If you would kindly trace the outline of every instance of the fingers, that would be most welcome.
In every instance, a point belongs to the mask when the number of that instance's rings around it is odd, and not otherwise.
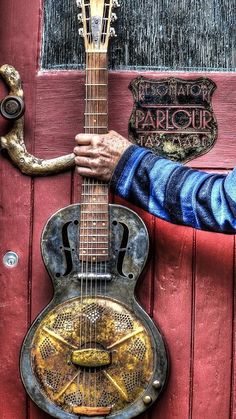
[[[90,145],[94,143],[94,141],[99,141],[100,138],[101,137],[95,134],[77,134],[75,138],[77,144],[81,146],[86,145]]]
[[[89,158],[85,157],[78,156],[76,157],[75,158],[75,163],[82,168],[91,168],[93,165],[93,163]]]
[[[89,168],[81,167],[77,167],[76,170],[78,174],[84,177],[94,177],[94,175],[93,171]]]
[[[78,156],[84,156],[91,157],[92,155],[92,151],[90,146],[76,146],[73,151],[74,151],[74,154]]]

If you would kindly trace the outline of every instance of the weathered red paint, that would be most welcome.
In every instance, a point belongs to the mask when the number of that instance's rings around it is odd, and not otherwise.
[[[236,417],[235,374],[235,330],[234,311],[235,303],[234,292],[235,252],[234,237],[219,235],[213,233],[195,232],[191,229],[172,225],[157,219],[135,208],[147,223],[151,238],[151,255],[148,267],[139,286],[138,296],[148,312],[153,315],[164,335],[170,352],[170,376],[168,386],[159,403],[146,414],[142,419],[165,419],[210,418],[227,419]],[[77,193],[73,185],[71,172],[47,178],[31,179],[20,174],[5,157],[1,155],[0,254],[0,276],[1,280],[0,325],[1,375],[0,386],[0,417],[4,419],[45,419],[49,417],[27,400],[20,380],[18,362],[21,342],[29,325],[42,308],[46,305],[52,294],[51,284],[42,262],[40,252],[40,237],[42,228],[48,217],[58,209],[71,203]],[[0,19],[0,64],[7,63],[14,65],[22,74],[26,99],[26,120],[25,133],[27,146],[36,155],[47,158],[70,152],[74,145],[74,135],[83,128],[84,75],[80,72],[37,73],[39,21],[41,2],[37,0],[2,0]],[[235,104],[236,78],[234,73],[211,73],[206,75],[216,82],[217,90],[212,101],[219,127],[219,137],[215,146],[209,153],[190,163],[192,167],[228,170],[235,166]],[[127,87],[137,73],[116,72],[109,75],[110,127],[126,135],[129,117],[132,109],[132,97]],[[7,250],[15,250],[21,258],[17,269],[6,269],[2,263],[2,257]],[[178,73],[178,77],[192,78],[199,77],[199,73]],[[149,73],[150,77],[164,77],[174,73]],[[0,95],[4,96],[4,87],[1,86]],[[1,131],[5,130],[5,124],[0,124]]]

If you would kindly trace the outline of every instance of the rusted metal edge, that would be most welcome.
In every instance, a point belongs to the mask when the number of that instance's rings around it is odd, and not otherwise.
[[[0,136],[0,148],[7,150],[8,154],[15,166],[17,166],[22,173],[35,176],[48,175],[68,170],[74,166],[74,155],[73,153],[51,159],[40,159],[29,153],[24,142],[24,118],[23,115],[20,119],[15,121],[10,132],[4,136]],[[0,67],[0,75],[8,86],[10,95],[16,96],[23,99],[24,95],[20,76],[17,70],[13,67],[7,64]]]

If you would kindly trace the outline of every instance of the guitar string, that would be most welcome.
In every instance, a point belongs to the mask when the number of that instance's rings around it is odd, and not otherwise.
[[[86,52],[86,99],[85,106],[86,112],[87,114],[88,102],[88,73],[87,68],[89,68],[88,60],[88,56]],[[85,275],[85,280],[87,283],[86,271],[84,272],[86,268],[86,262],[84,259],[84,251],[83,249],[82,252],[82,277],[84,278]],[[84,225],[82,240],[82,248],[84,249],[85,248],[84,244],[86,239],[85,235],[86,235],[85,213],[83,213],[83,227]],[[86,393],[86,385],[85,387],[86,382],[85,369],[83,371],[83,389],[84,387],[83,396],[83,404],[85,407],[86,403],[85,399]],[[84,320],[84,343],[86,349],[86,345],[87,323],[87,319],[86,315],[82,316]],[[84,201],[86,194],[86,178],[84,178],[83,181],[83,188],[84,194],[83,201]],[[83,302],[82,300],[81,310],[83,310]],[[85,117],[85,127],[86,125],[86,115]],[[85,292],[87,287],[85,283]],[[83,288],[82,290],[82,297],[83,295]],[[85,17],[86,15],[86,9],[85,11]],[[83,207],[83,202],[82,204],[82,209]]]
[[[95,272],[96,270],[95,289],[95,294],[96,300],[95,298],[96,308],[97,306],[97,282],[97,273],[98,269],[97,262],[96,260],[96,267]],[[97,372],[95,372],[95,403],[97,406]],[[95,119],[93,114],[93,117],[96,121],[98,127],[98,123],[99,115],[98,116],[99,109],[98,100],[95,107],[97,115],[96,114]],[[97,321],[95,321],[95,342],[97,342]],[[98,86],[95,86],[95,89],[96,93],[95,97],[99,98],[98,90]],[[97,248],[98,234],[98,229],[96,229],[96,238],[95,236],[96,242],[96,246]],[[95,70],[95,84],[99,83],[98,82],[96,77],[98,72]],[[95,57],[95,53],[94,55],[94,59],[96,62]],[[100,64],[98,61],[98,66],[100,66]],[[97,192],[98,194],[98,189],[100,188],[97,188]],[[98,203],[99,201],[99,195],[98,197]],[[98,56],[99,58],[99,53]],[[100,78],[99,76],[98,79]],[[95,197],[96,199],[96,194]],[[95,68],[95,64],[94,67]]]
[[[94,323],[90,322],[90,347],[92,347],[92,324],[96,325],[96,300],[94,297],[94,304],[95,302],[94,309]],[[95,183],[96,183],[94,178],[92,178],[92,189],[90,194],[90,198],[92,203],[91,208],[93,208],[94,207],[93,203],[96,202],[92,199],[95,197],[95,191],[96,191],[95,187]],[[94,98],[94,87],[93,85],[94,81],[94,77],[95,79],[95,84],[96,82],[96,70],[91,71],[91,97]],[[93,115],[89,117],[93,120],[92,125],[93,134],[94,134],[96,130],[94,124],[94,115]],[[91,276],[91,282],[90,286],[91,294],[93,293],[93,282],[97,281],[96,280],[94,281]],[[93,52],[92,55],[92,67],[95,68],[94,63],[94,58],[95,54]],[[96,275],[97,265],[96,267],[97,261],[95,255],[95,277],[96,279],[97,273]],[[92,243],[91,248],[91,254],[94,254],[94,246]],[[96,217],[95,215],[96,229],[96,234],[97,232],[97,222]],[[96,255],[96,237],[95,238],[95,254]],[[94,108],[95,104],[93,100],[93,108],[92,112],[94,112]],[[92,261],[94,259],[94,255],[92,257]],[[95,373],[95,380],[96,378],[96,371]],[[96,388],[94,393],[95,395],[96,393]],[[96,210],[94,213],[96,214]],[[96,339],[95,337],[95,341],[96,343]],[[94,405],[94,400],[93,403]]]
[[[89,233],[90,229],[88,227],[87,230],[87,260],[86,269],[87,275],[88,277],[89,257]],[[93,71],[89,70],[89,99],[93,99],[92,94],[92,75]],[[91,407],[91,368],[89,367],[88,379],[89,395],[89,404]],[[89,178],[87,178],[87,193],[88,201],[91,202],[91,195],[90,193],[92,188],[91,186],[91,182]],[[92,42],[92,21],[90,17],[89,25],[90,37],[90,46]],[[91,347],[91,331],[92,319],[90,316],[89,321],[90,319],[89,326],[89,333],[90,349]],[[94,256],[90,256],[90,261],[91,271],[93,270],[92,267],[93,261],[92,263],[93,257]],[[89,60],[89,68],[91,68],[92,67],[90,54],[88,52]],[[88,130],[90,134],[91,132],[91,126],[89,123],[87,131]],[[91,288],[92,278],[90,278],[90,295],[91,293]],[[92,101],[90,100],[90,109],[89,113],[91,113],[91,111]],[[87,210],[92,207],[90,203],[87,208]],[[91,8],[90,6],[90,11],[89,16],[91,17]],[[89,220],[89,215],[87,211],[87,217]],[[89,226],[89,222],[88,220],[87,227]],[[88,295],[88,288],[87,290],[87,297]],[[91,310],[91,314],[92,316],[92,312]],[[87,340],[87,335],[86,338]]]
[[[83,246],[85,250],[84,255],[85,253],[85,259],[84,263],[86,282],[85,290],[86,300],[88,297],[88,244],[89,222],[87,220],[85,225],[86,229],[85,230]],[[91,76],[90,70],[87,70],[91,67],[89,54],[87,51],[86,56],[86,108],[90,114],[91,110],[91,100],[87,100],[91,98],[91,93],[89,85]],[[84,368],[84,389],[89,388],[89,400],[90,398],[90,369],[89,372],[88,377]],[[89,319],[88,314],[86,309],[85,322],[85,348],[87,348],[88,320]],[[85,187],[85,191],[84,202],[87,196],[89,198],[89,183],[88,178],[84,178]],[[91,44],[91,19],[87,28],[89,33],[88,39]],[[89,128],[85,128],[85,132],[90,132],[90,127],[86,120],[85,127]],[[84,217],[86,221],[88,217],[88,216],[85,211]],[[86,7],[89,7],[89,16],[91,15],[90,4]],[[86,405],[86,400],[84,400],[84,405]],[[86,380],[88,378],[88,386]],[[84,394],[86,395],[86,389]],[[86,308],[86,302],[85,305]],[[85,207],[86,209],[86,204]]]

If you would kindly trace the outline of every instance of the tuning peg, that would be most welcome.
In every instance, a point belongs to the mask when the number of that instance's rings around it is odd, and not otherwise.
[[[76,0],[76,3],[78,8],[82,8],[82,0]]]
[[[118,19],[116,13],[112,13],[111,16],[111,22],[114,22]]]
[[[84,32],[83,28],[80,28],[78,32],[79,32],[79,36],[84,37]]]
[[[110,29],[110,37],[117,37],[115,30],[112,26]]]
[[[82,13],[79,13],[77,16],[79,23],[82,23],[83,21]]]
[[[113,7],[115,8],[119,8],[120,6],[119,2],[117,1],[119,0],[113,0]]]

